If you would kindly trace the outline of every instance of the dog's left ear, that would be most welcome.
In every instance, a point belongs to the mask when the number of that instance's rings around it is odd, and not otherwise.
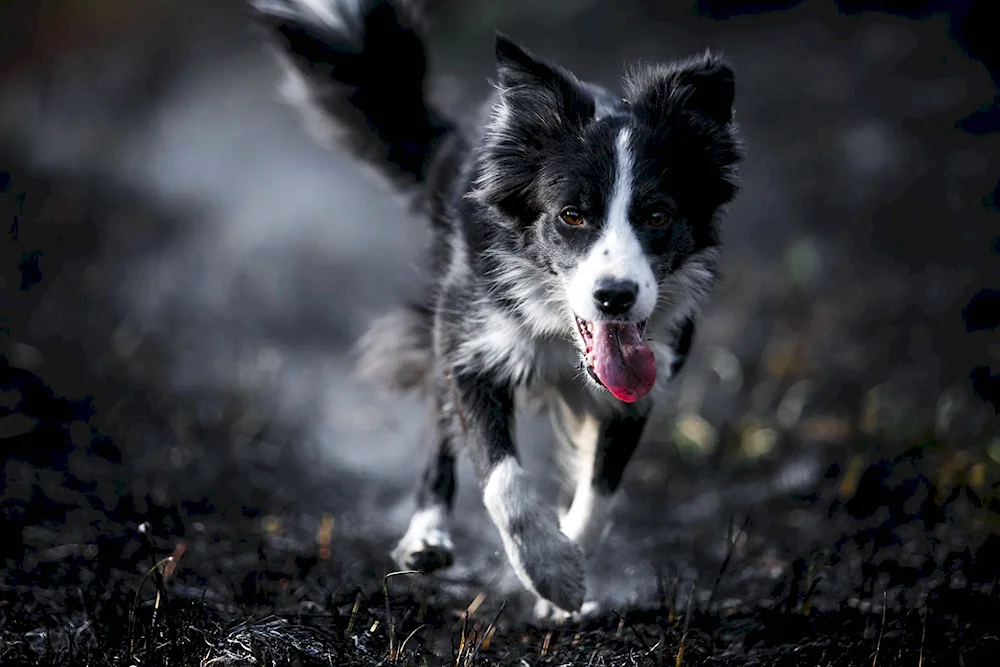
[[[707,52],[703,55],[694,57],[666,67],[657,67],[634,72],[626,81],[626,95],[633,106],[645,107],[652,113],[675,113],[679,111],[692,113],[724,127],[732,121],[735,90],[735,77],[732,67],[719,55]]]

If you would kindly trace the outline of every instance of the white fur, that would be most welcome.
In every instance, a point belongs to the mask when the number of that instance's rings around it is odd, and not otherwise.
[[[593,464],[587,462],[595,454],[600,421],[603,415],[590,407],[579,413],[572,408],[566,397],[559,390],[549,393],[550,418],[557,442],[556,457],[555,461],[559,472],[566,481],[575,488],[576,482],[592,468]]]
[[[568,324],[572,319],[562,296],[563,289],[557,279],[547,272],[543,271],[531,260],[520,255],[493,251],[497,268],[490,277],[507,289],[531,333],[539,338],[565,336]]]
[[[579,356],[572,338],[573,332],[567,328],[568,314],[558,318],[552,317],[551,328],[540,331],[531,325],[532,320],[521,323],[510,314],[503,312],[488,303],[475,311],[485,314],[471,318],[464,324],[474,335],[466,336],[453,352],[451,359],[455,369],[488,369],[499,378],[517,385],[542,384],[550,383],[575,371]],[[536,301],[530,301],[540,313],[542,306]],[[553,327],[558,321],[560,328]]]
[[[576,611],[582,606],[585,591],[584,558],[580,549],[560,531],[555,509],[543,503],[527,475],[513,457],[500,461],[492,471],[484,488],[483,499],[489,515],[499,530],[506,554],[514,571],[525,586],[540,597],[567,611]]]
[[[715,284],[715,270],[719,257],[719,252],[717,246],[699,251],[688,257],[681,267],[666,277],[660,286],[658,310],[666,314],[669,319],[665,324],[676,323],[687,317],[695,315]]]
[[[598,602],[593,600],[585,602],[581,609],[577,612],[567,612],[556,607],[546,600],[542,599],[538,599],[535,604],[533,612],[537,620],[546,621],[558,624],[563,624],[573,621],[577,622],[597,615],[601,608]]]
[[[432,552],[443,560],[446,554],[449,561],[454,550],[448,526],[447,510],[440,505],[429,508],[418,509],[412,516],[407,530],[391,554],[394,561],[402,568],[411,569],[422,553]]]
[[[456,371],[471,369],[476,371],[489,370],[499,378],[519,385],[531,378],[537,379],[564,365],[571,367],[574,357],[565,354],[552,356],[554,346],[546,344],[557,337],[568,341],[570,316],[552,308],[555,286],[539,278],[539,271],[528,261],[513,255],[504,255],[500,265],[505,267],[494,279],[502,282],[516,298],[520,310],[525,319],[523,325],[515,319],[514,314],[500,309],[486,298],[462,313],[441,313],[444,318],[460,318],[453,324],[460,326],[468,332],[450,355],[451,364]],[[450,271],[460,272],[464,269],[460,259],[464,249],[461,238],[454,238],[455,250]]]
[[[353,11],[355,15],[359,14],[360,3],[351,1],[346,1],[342,0],[332,3],[328,0],[298,0],[298,3],[312,12],[325,23],[332,27],[343,29],[347,27],[343,16],[333,11],[333,5],[340,5],[344,10]]]
[[[570,278],[568,293],[570,306],[576,315],[586,320],[597,320],[605,318],[597,309],[594,299],[594,292],[601,279],[632,280],[639,286],[636,301],[628,315],[629,321],[641,321],[649,318],[657,304],[658,294],[656,279],[640,242],[629,221],[629,210],[633,199],[634,171],[634,158],[630,145],[630,129],[623,128],[616,139],[616,175],[602,234]]]
[[[484,136],[484,147],[488,149],[494,149],[502,143],[509,135],[509,130],[512,113],[510,105],[505,96],[507,90],[497,84],[497,93],[495,100],[491,106]],[[480,175],[476,178],[473,189],[465,196],[477,198],[492,187],[502,176],[495,165],[488,161],[483,164]]]
[[[536,349],[535,342],[523,332],[516,321],[504,313],[486,306],[484,315],[465,324],[475,331],[475,335],[464,337],[452,356],[454,368],[458,371],[466,369],[487,369],[498,372],[505,380],[519,381],[528,376],[533,368]]]
[[[562,472],[574,489],[574,496],[570,507],[560,518],[560,527],[563,533],[579,545],[586,556],[592,555],[602,539],[611,502],[611,498],[596,491],[593,482],[596,459],[596,451],[601,434],[599,418],[592,411],[576,414],[561,396],[557,396],[552,415],[557,436],[561,440],[558,461]]]
[[[586,557],[593,555],[604,536],[605,530],[609,525],[607,519],[612,502],[612,496],[596,492],[591,479],[580,479],[578,483],[572,504],[568,512],[561,518],[560,525],[562,532],[579,546]]]
[[[672,377],[671,369],[677,358],[676,350],[669,344],[662,341],[652,340],[649,344],[653,350],[657,366],[657,372],[658,382],[663,382],[664,386]]]
[[[252,4],[260,11],[276,16],[295,17],[305,14],[307,18],[330,27],[342,34],[351,34],[356,31],[349,31],[348,19],[353,19],[356,23],[362,20],[363,3],[357,0],[252,0]],[[294,8],[289,8],[289,3]]]

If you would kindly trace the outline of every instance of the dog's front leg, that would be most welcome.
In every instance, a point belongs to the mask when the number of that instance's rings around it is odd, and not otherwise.
[[[526,587],[563,610],[576,612],[583,604],[585,589],[584,557],[580,548],[561,531],[555,508],[543,502],[527,474],[519,463],[513,438],[514,410],[513,392],[511,386],[499,386],[480,373],[446,373],[443,390],[449,398],[450,411],[457,438],[465,442],[481,486],[484,503],[492,520],[499,530],[506,553],[515,572]]]
[[[578,543],[588,557],[596,550],[607,524],[608,513],[624,474],[626,468],[640,441],[646,420],[644,416],[634,415],[618,415],[600,422],[598,438],[589,460],[581,461],[580,477],[576,481],[576,486],[572,503],[561,519],[561,525],[564,532]]]

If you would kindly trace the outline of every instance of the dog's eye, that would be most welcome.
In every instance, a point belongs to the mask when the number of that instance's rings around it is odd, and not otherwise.
[[[668,216],[661,211],[657,211],[650,214],[648,220],[648,224],[653,227],[663,227],[669,220]]]
[[[579,226],[585,221],[579,211],[573,207],[567,207],[561,211],[560,216],[561,220],[565,223],[572,226]]]

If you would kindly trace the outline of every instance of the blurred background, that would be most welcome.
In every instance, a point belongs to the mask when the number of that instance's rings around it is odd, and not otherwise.
[[[0,259],[2,496],[5,538],[0,539],[0,604],[15,604],[28,590],[60,613],[107,608],[144,573],[143,521],[158,557],[179,552],[174,593],[250,605],[315,604],[375,581],[393,568],[386,553],[404,529],[423,455],[426,414],[418,398],[388,398],[350,378],[350,347],[372,317],[414,294],[426,228],[340,154],[316,146],[277,94],[278,70],[239,0],[17,0],[0,5],[0,204],[5,232]],[[592,595],[613,605],[647,602],[664,571],[697,584],[705,597],[738,527],[749,519],[723,592],[737,602],[773,596],[796,568],[829,565],[816,597],[834,603],[873,595],[873,587],[917,595],[917,581],[941,581],[952,553],[1000,554],[996,541],[1000,448],[995,387],[1000,370],[998,238],[998,118],[989,33],[995,2],[774,2],[614,0],[437,0],[428,3],[434,93],[460,111],[487,94],[495,27],[596,82],[616,87],[626,61],[678,58],[709,47],[723,50],[737,70],[736,115],[748,143],[743,190],[725,221],[724,281],[704,316],[691,360],[628,474],[613,533],[593,566]],[[463,461],[456,519],[457,566],[441,577],[409,583],[462,610],[482,590],[519,600],[519,591]],[[549,432],[545,417],[531,414],[519,422],[520,445],[546,493]],[[65,591],[81,584],[101,584],[89,602]]]

